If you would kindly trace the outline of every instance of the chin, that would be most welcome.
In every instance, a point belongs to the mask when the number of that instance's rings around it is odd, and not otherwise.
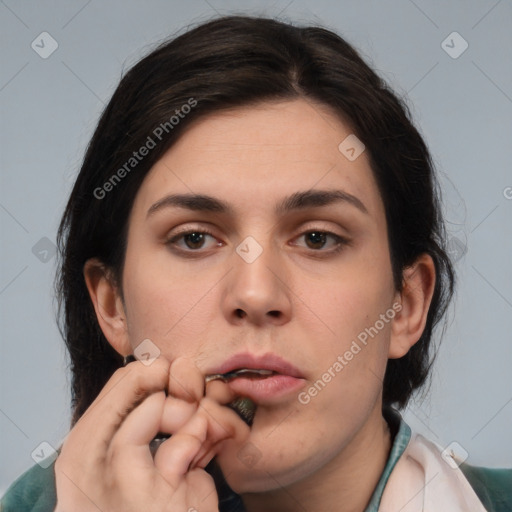
[[[230,488],[238,494],[266,492],[279,489],[292,484],[307,476],[304,470],[305,466],[310,470],[312,465],[306,464],[302,461],[294,460],[283,454],[270,459],[256,449],[252,443],[249,442],[237,452],[225,453],[217,457],[217,461]]]

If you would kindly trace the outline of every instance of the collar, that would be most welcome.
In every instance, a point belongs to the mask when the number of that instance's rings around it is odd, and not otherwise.
[[[385,467],[368,505],[364,512],[378,512],[382,496],[390,475],[396,464],[402,455],[411,438],[411,429],[405,422],[397,410],[390,408],[383,408],[383,415],[389,426],[392,437],[394,438],[388,459]]]

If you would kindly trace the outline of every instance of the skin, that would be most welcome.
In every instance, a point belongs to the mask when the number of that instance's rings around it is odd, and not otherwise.
[[[337,147],[353,131],[327,107],[300,100],[255,105],[211,115],[194,123],[152,169],[138,191],[129,220],[128,240],[121,292],[99,261],[90,260],[83,271],[101,328],[112,345],[121,355],[131,354],[141,341],[148,338],[161,350],[160,358],[145,369],[149,376],[156,362],[186,360],[143,394],[158,402],[151,411],[154,426],[136,439],[141,445],[148,441],[156,428],[175,434],[200,414],[203,419],[197,430],[200,441],[190,449],[190,460],[215,456],[231,488],[241,494],[248,511],[297,510],[298,502],[305,510],[364,510],[387,460],[392,440],[382,413],[382,383],[388,358],[403,357],[423,332],[436,274],[430,256],[422,255],[413,266],[404,270],[404,288],[398,293],[393,284],[384,207],[365,152],[351,163]],[[299,402],[297,392],[271,403],[260,404],[251,430],[223,404],[229,401],[226,384],[215,382],[216,392],[209,407],[225,427],[215,433],[214,421],[198,405],[203,398],[202,378],[237,352],[276,353],[296,366],[304,376],[304,391],[311,387],[369,326],[399,303],[401,310],[307,405]],[[294,193],[311,190],[341,190],[360,199],[366,213],[347,201],[275,214],[275,206]],[[231,212],[203,212],[177,207],[162,208],[148,216],[150,207],[169,194],[192,194],[210,195],[230,205]],[[179,445],[177,440],[159,453],[161,473],[184,483],[188,465],[177,478],[164,459],[171,460]],[[249,264],[235,250],[248,235],[259,243],[263,253]],[[238,454],[247,441],[260,458],[250,465]],[[124,435],[143,430],[147,419],[141,414],[126,427]],[[202,238],[178,237],[179,232],[200,232],[206,229],[212,233]],[[306,235],[310,232],[331,232],[344,240],[328,235],[324,240]],[[75,447],[86,435],[86,428],[72,440]],[[197,484],[206,494],[212,483],[205,480]],[[154,390],[171,389],[169,399]]]

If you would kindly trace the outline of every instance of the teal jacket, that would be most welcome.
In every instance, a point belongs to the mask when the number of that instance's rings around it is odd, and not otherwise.
[[[9,488],[0,502],[0,512],[53,512],[56,505],[56,498],[54,464],[45,469],[36,465],[19,477]],[[512,469],[490,469],[463,464],[459,467],[488,512],[512,512]],[[389,476],[408,443],[411,435],[411,431],[407,424],[397,414],[386,418],[394,435],[394,440],[388,461],[365,512],[378,512],[380,501]],[[215,482],[220,482],[217,486],[219,497],[219,512],[246,512],[240,497],[230,489],[217,472],[219,470],[211,469]]]

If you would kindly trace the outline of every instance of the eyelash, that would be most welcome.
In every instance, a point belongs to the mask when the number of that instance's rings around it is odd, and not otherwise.
[[[345,247],[350,245],[350,240],[332,232],[324,229],[315,229],[313,228],[303,232],[296,238],[300,238],[309,234],[316,233],[325,235],[334,239],[336,246],[330,250],[316,249],[305,248],[315,256],[320,257],[340,253]],[[166,241],[166,245],[173,246],[172,249],[176,251],[191,257],[198,256],[203,252],[201,248],[195,250],[190,248],[184,249],[176,246],[176,242],[188,235],[193,234],[198,234],[211,236],[212,238],[216,238],[212,232],[203,228],[201,229],[192,229],[177,233]]]
[[[190,229],[173,235],[170,239],[166,241],[166,245],[174,246],[175,250],[182,253],[188,253],[188,255],[192,256],[194,252],[199,254],[200,249],[196,250],[192,249],[183,249],[175,246],[176,242],[181,239],[188,235],[193,234],[197,234],[208,235],[215,239],[215,235],[209,230],[202,228],[204,229]]]

